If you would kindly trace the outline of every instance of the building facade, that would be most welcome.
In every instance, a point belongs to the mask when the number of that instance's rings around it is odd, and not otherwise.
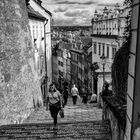
[[[27,3],[27,10],[29,19],[29,23],[31,36],[33,48],[35,63],[35,67],[37,72],[38,72],[40,84],[41,89],[42,93],[43,100],[45,100],[48,89],[48,85],[51,83],[52,75],[52,71],[51,52],[51,48],[50,50],[51,42],[50,32],[51,26],[50,28],[51,20],[51,13],[42,7],[42,1],[40,0],[28,0]]]
[[[69,86],[71,82],[71,63],[70,59],[71,55],[70,57],[70,52],[72,45],[71,43],[63,42],[63,41],[59,43],[59,47],[57,52],[58,56],[58,72],[59,70],[58,76],[60,81],[61,79],[61,88],[63,88],[63,85],[62,84],[67,83]]]
[[[140,81],[139,76],[140,78],[140,46],[139,48],[140,42],[140,12],[139,14],[140,6],[140,0],[133,0],[132,3],[132,13],[131,32],[131,42],[129,52],[130,55],[129,60],[129,65],[128,78],[127,97],[127,108],[126,121],[126,125],[125,140],[139,140],[140,138],[140,107],[139,109],[140,103],[140,87],[139,85]]]
[[[37,44],[37,48],[38,48],[41,46],[39,45],[44,43],[44,49],[46,58],[45,61],[47,77],[47,87],[52,81],[52,57],[51,40],[51,26],[52,16],[51,12],[50,12],[42,6],[42,1],[40,0],[29,0],[29,2],[28,2],[30,5],[32,9],[43,16],[45,19],[44,23],[41,26],[40,23],[33,24],[35,23],[30,21],[30,28],[32,35],[32,39],[34,44]],[[42,39],[41,37],[40,35],[42,32]],[[41,43],[41,39],[43,40],[42,41]]]
[[[117,3],[113,9],[108,9],[106,6],[103,10],[102,13],[101,13],[96,10],[95,9],[94,17],[91,22],[92,24],[92,35],[91,35],[93,39],[92,40],[92,64],[97,63],[99,67],[98,69],[94,71],[94,75],[98,75],[97,80],[93,80],[93,81],[97,81],[97,87],[93,87],[93,88],[97,88],[98,92],[97,90],[98,95],[102,90],[103,83],[106,81],[109,82],[111,82],[111,66],[116,53],[120,47],[121,47],[124,40],[123,35],[124,37],[124,33],[126,22],[126,18],[129,12],[129,9],[120,7],[118,3]],[[105,64],[103,64],[101,59],[102,57],[103,55],[105,58]]]
[[[85,37],[77,36],[79,37],[75,37],[75,41],[73,41],[73,46],[71,50],[71,74],[72,84],[76,84],[78,87],[80,92],[80,90],[81,90],[83,86],[89,91],[88,93],[90,93],[90,91],[91,91],[89,87],[90,83],[91,77],[89,77],[89,68],[90,66],[88,60],[88,50],[92,45],[92,38],[90,37]]]

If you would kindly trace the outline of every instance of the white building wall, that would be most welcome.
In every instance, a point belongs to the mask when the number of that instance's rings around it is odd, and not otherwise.
[[[44,37],[44,34],[42,34],[44,31],[44,21],[38,20],[39,19],[34,19],[29,17],[29,22],[30,30],[32,41],[33,47],[34,45],[34,50],[35,64],[36,64],[35,66],[36,72],[37,70],[39,77],[40,75],[40,79],[42,78],[43,74],[41,72],[42,68],[43,70],[42,66],[41,59],[43,59],[45,58],[41,58],[40,55],[39,50],[41,49],[44,53],[44,39],[42,42],[42,37]],[[35,43],[34,40],[34,39],[36,39]]]
[[[96,44],[97,51],[96,52],[98,53],[94,54],[94,45],[93,43],[92,45],[92,53],[93,51],[92,56],[92,60],[93,64],[95,62],[100,62],[101,61],[100,57],[102,56],[103,52],[103,44],[104,42],[105,46],[104,50],[105,48],[104,55],[107,56],[107,45],[109,45],[109,58],[107,58],[107,62],[113,62],[113,61],[112,57],[113,59],[112,52],[112,47],[115,47],[117,51],[119,49],[118,44],[115,40],[116,39],[110,39],[106,37],[106,38],[97,37],[93,37],[92,43],[93,42],[94,43],[95,41],[97,45]],[[100,53],[101,52],[99,56],[99,42],[101,44],[100,51],[101,49]]]
[[[62,72],[64,71],[64,67],[63,69],[64,63],[63,66],[58,65],[59,70]],[[58,56],[58,61],[59,61],[63,63],[63,58]]]
[[[45,31],[46,33],[46,50],[47,64],[47,70],[48,82],[48,86],[51,82],[52,84],[52,56],[51,41],[51,15],[46,12],[45,11],[41,6],[37,6],[39,5],[33,0],[30,0],[29,2],[32,7],[35,11],[37,11],[41,14],[47,19],[48,19],[48,23],[47,23]]]

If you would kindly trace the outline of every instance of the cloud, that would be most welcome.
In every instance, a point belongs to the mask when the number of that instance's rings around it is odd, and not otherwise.
[[[93,17],[95,9],[100,10],[98,9],[103,9],[105,6],[109,8],[114,7],[114,6],[117,2],[122,3],[124,0],[89,0],[42,0],[43,3],[42,3],[44,7],[48,10],[53,13],[54,24],[57,25],[91,25],[91,20]]]
[[[101,6],[106,7],[104,6],[108,7],[112,7],[116,5],[112,3],[107,4],[103,3],[99,3],[98,6]]]
[[[58,18],[54,20],[54,25],[61,26],[68,25],[66,26],[72,25],[76,25],[77,21],[76,20],[78,19],[74,18],[69,18],[71,19],[65,18],[67,19],[62,18]]]
[[[53,11],[56,13],[59,12],[65,12],[69,9],[65,7],[59,7]]]
[[[66,12],[64,15],[68,17],[77,17],[85,15],[85,13],[88,13],[88,10],[81,10],[83,11],[79,10],[75,10],[75,11]]]
[[[92,1],[94,0],[90,1],[83,2],[79,1],[56,1],[56,4],[71,4],[73,5],[77,4],[82,5],[86,5],[97,4],[97,1]]]

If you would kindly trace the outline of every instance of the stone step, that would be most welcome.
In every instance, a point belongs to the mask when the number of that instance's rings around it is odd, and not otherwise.
[[[110,140],[110,131],[109,122],[107,121],[88,121],[90,122],[86,122],[64,123],[59,123],[58,126],[58,130],[53,130],[52,127],[53,127],[52,123],[40,123],[32,124],[6,125],[0,126],[0,140],[7,140],[11,139],[24,140],[35,140],[42,139],[46,140],[50,139],[63,140],[86,140]]]

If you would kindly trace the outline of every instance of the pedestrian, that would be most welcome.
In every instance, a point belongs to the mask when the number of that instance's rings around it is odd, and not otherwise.
[[[76,84],[74,84],[71,90],[72,97],[73,101],[73,105],[76,105],[77,100],[77,96],[79,96],[79,93],[77,87],[74,85]]]
[[[97,103],[97,95],[94,93],[93,93],[90,99],[89,103]]]
[[[83,100],[82,101],[85,105],[87,103],[88,95],[88,93],[86,89],[85,88],[84,86],[82,89],[82,94]]]
[[[68,86],[64,86],[63,92],[62,92],[64,103],[64,107],[67,103],[67,102],[69,94],[69,90]]]
[[[101,95],[102,97],[107,96],[112,96],[112,92],[113,91],[109,90],[109,83],[106,82],[104,85],[103,91],[102,91]]]
[[[62,101],[62,97],[60,93],[56,88],[55,84],[51,84],[49,87],[49,92],[47,96],[47,103],[48,103],[46,107],[48,109],[49,108],[51,116],[53,119],[53,126],[54,124],[53,129],[54,130],[58,129],[57,128],[57,117],[58,113],[62,108],[63,110]]]
[[[105,82],[103,90],[101,94],[101,100],[102,114],[102,120],[106,120],[105,119],[107,115],[105,109],[106,111],[106,105],[103,101],[104,97],[108,96],[112,96],[113,95],[111,90],[109,90],[109,83]]]

